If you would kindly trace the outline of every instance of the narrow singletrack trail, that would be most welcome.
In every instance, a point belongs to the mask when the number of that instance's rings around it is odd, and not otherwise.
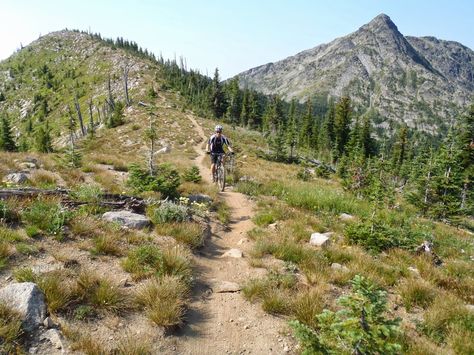
[[[220,224],[211,222],[211,237],[207,239],[204,246],[194,258],[196,269],[196,282],[186,324],[182,330],[174,337],[175,351],[180,354],[278,354],[291,353],[293,342],[287,333],[289,332],[286,320],[266,314],[259,304],[253,304],[245,300],[239,292],[218,292],[223,282],[235,283],[240,285],[250,278],[264,275],[266,270],[249,267],[245,256],[252,244],[246,238],[246,233],[254,226],[251,220],[254,203],[242,194],[231,191],[231,187],[226,187],[225,192],[221,192],[220,196],[231,209],[231,221],[228,228],[223,228]],[[204,180],[212,184],[209,166],[205,164],[206,155],[200,142],[195,148],[198,155],[194,163],[199,167]],[[207,139],[202,128],[192,116],[188,115],[198,134],[205,140]],[[237,258],[222,255],[231,249],[240,249],[243,253],[243,257]]]

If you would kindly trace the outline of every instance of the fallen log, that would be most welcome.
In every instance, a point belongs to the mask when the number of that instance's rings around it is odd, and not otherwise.
[[[0,200],[3,200],[13,198],[35,198],[39,196],[58,196],[64,205],[71,208],[89,204],[94,204],[98,206],[114,209],[129,209],[139,213],[144,213],[146,206],[146,202],[142,199],[137,197],[118,194],[112,194],[106,193],[98,195],[98,201],[80,201],[71,197],[73,191],[66,189],[49,189],[27,188],[16,188],[14,189],[0,189]]]

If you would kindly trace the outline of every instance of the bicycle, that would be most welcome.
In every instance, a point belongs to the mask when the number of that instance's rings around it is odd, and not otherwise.
[[[220,190],[220,191],[224,191],[226,182],[225,179],[226,171],[223,162],[224,158],[226,154],[224,153],[216,153],[214,154],[218,157],[217,158],[214,175],[213,177],[213,181],[216,182]]]

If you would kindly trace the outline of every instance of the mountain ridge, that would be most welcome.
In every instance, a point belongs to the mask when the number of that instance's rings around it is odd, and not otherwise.
[[[386,14],[381,14],[352,33],[329,42],[303,51],[279,61],[265,64],[238,74],[240,87],[248,87],[266,94],[277,94],[286,100],[296,99],[301,102],[313,97],[334,98],[349,95],[353,101],[358,111],[363,112],[369,109],[376,109],[382,117],[377,124],[383,124],[388,119],[406,123],[410,126],[434,133],[442,127],[446,128],[451,120],[469,103],[472,98],[474,63],[474,52],[467,47],[453,41],[435,40],[402,35],[393,21]],[[462,61],[458,66],[453,64],[453,54]]]

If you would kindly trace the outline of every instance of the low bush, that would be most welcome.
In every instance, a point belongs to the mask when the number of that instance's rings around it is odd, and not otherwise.
[[[69,211],[65,210],[58,201],[51,199],[47,199],[39,198],[31,203],[23,212],[21,216],[23,222],[28,225],[38,228],[41,232],[54,237],[59,240],[63,238],[63,227],[67,225],[72,215]]]
[[[189,220],[190,216],[189,217],[190,211],[188,207],[183,205],[174,203],[169,201],[165,201],[155,208],[150,209],[148,212],[149,217],[154,224],[158,224],[172,222],[183,222]]]
[[[140,166],[134,164],[129,167],[129,176],[127,184],[130,187],[136,192],[154,191],[161,193],[162,197],[174,198],[178,196],[177,188],[179,187],[180,181],[179,173],[169,164],[160,164],[157,168],[155,174],[151,175],[147,170],[140,168]]]
[[[184,181],[198,183],[202,180],[199,169],[197,166],[192,166],[192,167],[185,171],[183,175],[183,177]]]
[[[399,319],[386,319],[384,315],[387,309],[386,292],[378,288],[368,280],[360,276],[355,276],[352,282],[353,290],[349,295],[339,297],[337,302],[343,308],[336,312],[325,310],[316,317],[316,328],[311,327],[299,321],[293,321],[289,323],[295,331],[296,336],[300,341],[306,354],[318,353],[331,354],[399,354],[402,346],[397,342],[400,335]]]

